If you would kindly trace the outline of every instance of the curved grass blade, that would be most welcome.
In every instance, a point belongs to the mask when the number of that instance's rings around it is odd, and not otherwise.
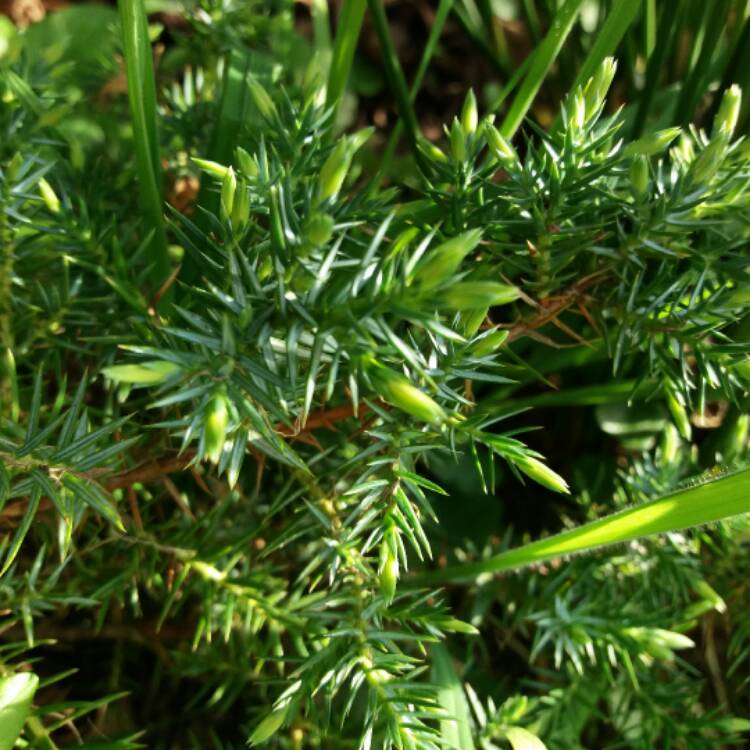
[[[628,30],[638,16],[642,3],[637,0],[615,0],[601,29],[597,32],[595,41],[577,74],[574,82],[570,88],[570,92],[575,92],[577,88],[583,84],[592,77],[605,58],[612,55],[616,50]]]
[[[326,105],[334,110],[334,118],[347,84],[365,12],[366,0],[348,0],[342,4],[337,28],[327,86]]]
[[[20,672],[1,678],[0,683],[0,750],[11,750],[15,745],[31,712],[32,699],[39,685],[39,679],[36,674],[29,672]]]
[[[119,0],[122,35],[137,171],[144,214],[151,234],[151,246],[154,263],[151,277],[155,292],[171,272],[163,214],[162,181],[157,130],[156,93],[153,67],[146,14],[142,0]]]
[[[432,681],[438,688],[438,702],[448,718],[441,720],[440,727],[443,749],[450,750],[457,748],[464,750],[474,750],[475,746],[473,740],[469,715],[469,709],[462,685],[456,674],[451,661],[450,653],[443,644],[436,644],[431,647]]]
[[[655,47],[649,59],[646,71],[646,82],[638,104],[632,129],[631,138],[638,138],[642,133],[653,103],[657,88],[670,53],[682,27],[685,5],[682,1],[672,4],[662,4],[657,25],[657,37]]]
[[[216,112],[216,119],[207,154],[208,159],[223,165],[230,165],[237,143],[237,138],[240,127],[246,116],[247,106],[247,77],[250,70],[250,55],[244,48],[239,47],[233,49],[226,55],[220,97]],[[208,217],[219,213],[219,194],[214,188],[211,180],[202,179],[197,202],[198,209],[196,223],[202,231],[208,232]],[[186,252],[180,277],[185,283],[195,282],[199,276],[198,264],[192,254]]]
[[[314,42],[317,54],[329,57],[331,50],[331,37],[328,5],[327,0],[312,0],[310,5],[313,25],[313,34]]]
[[[712,61],[717,52],[721,47],[720,43],[721,37],[725,32],[727,18],[730,11],[730,0],[719,0],[706,6],[706,14],[702,28],[703,34],[699,54],[695,63],[684,80],[674,119],[674,123],[687,127],[694,117],[697,108],[702,96],[706,93],[712,72]]]
[[[436,49],[445,23],[450,13],[454,0],[440,0],[421,59],[410,90],[410,101],[414,101],[422,83],[425,74]],[[390,167],[399,141],[403,132],[404,123],[403,119],[399,118],[390,136],[380,162],[380,166],[372,182],[371,191],[377,190]]]
[[[510,109],[506,115],[500,128],[501,134],[507,139],[511,139],[523,121],[532,104],[537,93],[554,61],[557,57],[577,18],[585,0],[568,0],[558,11],[547,34],[537,51],[528,73],[514,99]]]
[[[498,573],[512,570],[560,556],[574,554],[657,534],[672,532],[706,524],[750,512],[750,468],[702,484],[684,489],[664,497],[630,508],[577,528],[502,553],[487,560],[453,567],[420,576],[418,581],[450,581],[470,579],[484,573]]]
[[[644,21],[643,25],[644,41],[644,51],[646,60],[649,60],[656,43],[656,25],[657,21],[656,4],[656,0],[644,0]]]
[[[14,561],[31,526],[39,506],[41,497],[41,488],[37,485],[33,485],[26,509],[13,537],[6,558],[0,571],[0,578],[6,573]]]
[[[725,68],[721,83],[714,93],[712,103],[703,121],[708,123],[712,122],[719,108],[724,93],[732,84],[737,83],[744,92],[750,88],[750,17],[748,17],[739,32],[730,57]],[[747,127],[747,106],[744,106],[741,114],[738,132],[746,133]]]
[[[417,119],[403,72],[391,37],[387,18],[382,0],[367,0],[368,5],[378,37],[383,55],[385,72],[391,88],[398,102],[400,117],[404,124],[405,131],[409,145],[416,159],[419,160],[420,156],[417,146],[417,139],[419,128]]]

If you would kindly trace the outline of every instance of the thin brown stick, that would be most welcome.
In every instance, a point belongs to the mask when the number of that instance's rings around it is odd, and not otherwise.
[[[584,278],[570,287],[561,294],[547,299],[544,303],[535,303],[532,299],[528,302],[541,311],[539,314],[529,319],[522,320],[510,326],[508,340],[510,342],[523,336],[530,335],[548,323],[557,323],[558,316],[571,307],[581,302],[587,290],[604,280],[608,275],[608,271],[600,271]]]

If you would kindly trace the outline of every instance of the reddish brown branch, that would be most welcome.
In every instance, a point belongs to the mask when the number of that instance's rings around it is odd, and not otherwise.
[[[130,487],[136,483],[144,484],[161,480],[167,475],[180,472],[188,468],[195,458],[196,450],[190,449],[178,456],[150,461],[123,472],[116,474],[104,481],[103,485],[108,491]],[[337,432],[337,424],[354,416],[354,409],[350,403],[333,408],[320,410],[310,414],[303,428],[294,429],[282,424],[276,425],[276,430],[281,436],[310,442],[314,437],[310,434],[312,430],[323,429]],[[361,422],[370,410],[366,405],[361,405],[358,416]]]
[[[584,278],[570,287],[561,294],[549,298],[542,303],[532,303],[541,311],[537,315],[509,326],[508,342],[512,341],[526,335],[531,335],[539,329],[548,323],[552,323],[563,329],[568,327],[557,320],[562,313],[571,307],[581,303],[586,291],[604,280],[608,276],[608,271],[600,271]],[[581,339],[576,334],[575,339]],[[591,319],[587,313],[587,319]]]

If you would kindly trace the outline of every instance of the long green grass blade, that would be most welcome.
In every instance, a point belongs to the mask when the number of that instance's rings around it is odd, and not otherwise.
[[[206,158],[223,165],[229,165],[232,161],[235,149],[238,144],[238,136],[240,128],[245,119],[248,103],[248,92],[247,77],[250,70],[250,55],[247,50],[239,47],[232,49],[225,58],[220,99],[217,105],[215,122],[207,154],[200,154]],[[208,215],[219,213],[220,198],[210,179],[203,178],[196,205],[205,210],[197,212],[196,223],[201,230],[208,231],[209,227]],[[180,276],[181,280],[190,283],[198,277],[198,270],[192,257],[186,253]]]
[[[21,672],[5,676],[0,681],[0,750],[11,750],[15,745],[31,712],[32,700],[39,684],[38,676],[29,672]]]
[[[537,42],[541,37],[541,23],[535,4],[535,0],[523,0],[522,4],[531,36],[534,42]]]
[[[498,573],[512,570],[559,556],[573,554],[654,535],[682,530],[750,512],[750,469],[745,469],[614,514],[572,530],[507,551],[487,560],[452,567],[420,577],[420,581],[450,581],[470,579],[484,573]]]
[[[155,84],[151,49],[143,0],[119,0],[124,55],[137,170],[141,200],[151,238],[153,266],[152,282],[156,291],[169,273],[170,267],[163,213],[162,178],[159,151]]]
[[[506,115],[500,127],[501,134],[508,139],[512,138],[529,110],[537,93],[554,61],[558,55],[576,20],[585,0],[569,0],[559,9],[546,36],[538,49],[527,75],[514,99],[510,109]]]
[[[421,59],[410,90],[410,101],[414,101],[418,92],[435,51],[444,26],[450,12],[454,0],[440,0]],[[403,119],[399,118],[390,136],[382,156],[377,175],[373,178],[371,190],[377,190],[391,165],[398,143],[403,133]]]
[[[656,0],[645,0],[644,17],[643,29],[644,31],[644,49],[646,60],[650,59],[656,43],[656,25],[657,21],[656,4]]]
[[[721,84],[714,95],[714,99],[705,119],[706,122],[712,122],[718,110],[724,91],[735,82],[746,92],[750,88],[750,17],[745,20],[738,35],[731,55],[725,69]],[[748,108],[746,103],[739,121],[739,132],[746,132],[746,115]]]
[[[455,5],[453,9],[454,16],[477,49],[493,67],[498,74],[503,77],[507,76],[510,68],[510,60],[497,49],[487,35],[487,25],[483,19],[476,5],[473,1],[468,2],[464,1],[463,3]]]
[[[653,103],[663,70],[681,27],[685,3],[678,0],[674,3],[665,3],[661,5],[659,18],[657,26],[657,38],[653,52],[649,59],[646,72],[646,82],[638,104],[631,135],[632,138],[638,138],[642,133]]]
[[[724,31],[725,25],[730,8],[731,0],[718,0],[707,7],[703,25],[700,52],[683,84],[674,122],[686,126],[694,119],[695,110],[701,98],[706,92],[712,71],[712,59],[720,47],[719,42]]]
[[[250,67],[250,54],[244,49],[237,47],[231,50],[225,59],[221,96],[218,107],[217,117],[207,158],[225,165],[230,163],[237,143],[238,132],[245,118],[248,92],[247,77]]]
[[[492,41],[493,50],[501,66],[507,71],[511,70],[513,66],[513,61],[511,57],[507,36],[503,24],[496,22],[496,15],[492,0],[477,0],[478,8],[486,28],[488,35]]]
[[[508,398],[501,394],[490,396],[485,403],[493,415],[511,413],[520,409],[537,408],[550,408],[587,406],[612,403],[617,401],[632,403],[639,402],[653,395],[656,385],[651,379],[641,383],[633,379],[576,388],[569,388],[557,391],[548,391],[528,396]]]
[[[337,28],[328,80],[326,97],[326,104],[336,112],[346,87],[350,72],[364,16],[366,5],[366,0],[347,0],[342,5]]]
[[[614,53],[628,30],[638,16],[643,3],[638,0],[615,0],[601,29],[597,32],[595,41],[577,74],[571,89],[572,93],[594,75],[604,59]]]
[[[398,102],[400,115],[404,125],[406,136],[415,158],[419,158],[419,153],[417,147],[418,124],[408,88],[391,36],[384,7],[382,0],[367,0],[368,5],[378,37],[383,55],[385,71],[390,86]]]
[[[469,708],[462,685],[453,667],[448,649],[442,644],[435,644],[431,649],[432,681],[438,688],[438,701],[448,717],[440,722],[440,730],[443,749],[450,750],[457,748],[464,750],[474,750],[475,746],[473,740],[469,712]]]
[[[311,5],[311,13],[312,17],[314,42],[317,54],[323,54],[327,56],[330,52],[331,44],[331,39],[329,13],[327,0],[312,0]]]
[[[489,112],[497,112],[508,97],[518,85],[534,62],[542,47],[537,47],[516,69],[511,77],[505,85],[492,101],[489,107]]]
[[[19,552],[23,542],[31,527],[36,515],[41,499],[41,491],[38,485],[33,487],[23,516],[14,534],[1,569],[0,570],[0,578],[6,573],[14,561]]]

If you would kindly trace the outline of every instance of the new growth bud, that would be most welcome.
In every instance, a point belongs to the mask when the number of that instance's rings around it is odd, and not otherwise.
[[[3,351],[0,360],[0,383],[3,379],[10,385],[10,405],[11,417],[14,422],[17,422],[20,414],[20,406],[18,396],[18,389],[16,365],[14,354],[10,347],[6,347]],[[0,408],[6,405],[0,403]]]
[[[713,137],[720,136],[730,139],[734,133],[740,114],[742,99],[742,93],[741,88],[736,84],[734,84],[724,92],[719,109],[714,120],[712,134]]]
[[[489,310],[487,307],[480,307],[464,311],[460,313],[460,329],[465,337],[473,337],[477,332],[486,318]]]
[[[237,165],[242,173],[247,177],[257,177],[259,170],[256,160],[242,147],[236,147],[235,156]]]
[[[441,302],[445,307],[455,310],[465,310],[479,308],[486,308],[499,305],[507,304],[519,298],[519,291],[517,287],[497,282],[485,281],[469,281],[457,283],[446,289],[441,293]]]
[[[570,492],[567,482],[559,475],[539,460],[531,456],[526,455],[520,458],[512,458],[514,465],[530,478],[545,487],[555,492],[566,494]]]
[[[445,421],[447,416],[441,406],[421,390],[415,386],[403,375],[393,371],[371,360],[368,369],[368,373],[375,388],[384,400],[422,421],[432,424],[439,424]]]
[[[414,281],[422,291],[428,291],[437,288],[451,277],[457,270],[466,256],[476,248],[482,236],[481,230],[474,229],[452,238],[442,243],[432,250],[427,252],[426,258],[417,266],[414,277]]]
[[[689,175],[690,179],[694,185],[704,185],[710,182],[719,170],[726,152],[728,141],[728,137],[724,135],[715,138],[700,152],[691,165]]]
[[[250,211],[250,194],[247,186],[243,179],[237,180],[237,188],[231,214],[231,220],[232,224],[235,229],[241,229],[245,227],[249,221]]]
[[[395,596],[399,573],[399,567],[398,552],[395,527],[391,526],[385,531],[380,552],[379,579],[380,591],[386,601],[389,605]]]
[[[344,138],[338,142],[325,161],[321,169],[318,186],[318,201],[323,202],[337,196],[342,187],[351,164],[353,154],[348,139]]]
[[[668,465],[673,464],[679,458],[680,452],[680,438],[678,428],[673,424],[669,422],[666,426],[662,435],[660,448],[662,460]]]
[[[691,440],[692,430],[688,414],[684,406],[673,392],[669,391],[667,394],[667,406],[678,430],[680,435],[686,440]]]
[[[318,202],[323,202],[337,196],[343,185],[351,165],[354,154],[368,139],[374,133],[374,128],[367,128],[340,139],[327,158],[321,169],[318,187]]]
[[[217,464],[220,460],[226,438],[228,423],[228,412],[226,395],[223,390],[218,390],[212,398],[207,407],[204,426],[204,435],[205,455],[212,463]]]
[[[584,96],[586,107],[586,119],[589,120],[595,116],[604,102],[615,75],[617,68],[617,64],[614,58],[608,57],[603,60],[596,73],[588,82],[584,89]]]
[[[160,360],[156,360],[132,364],[115,365],[103,368],[102,373],[107,377],[115,382],[143,386],[160,384],[165,381],[171,376],[179,372],[181,368],[176,363]]]
[[[448,159],[444,152],[434,144],[423,137],[419,137],[417,144],[418,148],[429,161],[443,163],[447,163]]]
[[[461,126],[464,134],[467,138],[476,132],[478,124],[478,112],[476,98],[472,89],[470,89],[465,99],[461,115]]]
[[[229,167],[222,181],[221,198],[221,212],[223,220],[227,220],[231,217],[237,189],[237,181],[235,173],[232,167]]]
[[[582,92],[579,89],[573,97],[572,110],[572,121],[578,129],[582,129],[585,126],[587,118],[587,109],[585,99]]]
[[[680,127],[672,127],[666,129],[654,132],[629,144],[624,150],[624,156],[633,156],[638,155],[649,156],[658,154],[662,152],[680,135],[681,131]]]
[[[249,75],[248,80],[248,85],[254,104],[262,116],[268,120],[273,119],[277,113],[275,105],[273,101],[265,89],[255,77]]]
[[[51,213],[56,214],[60,212],[60,200],[47,180],[43,176],[38,183],[38,191],[46,207]]]
[[[463,129],[458,119],[454,118],[449,134],[449,140],[452,156],[454,161],[459,163],[465,161],[466,157],[466,137]]]
[[[214,161],[193,157],[192,156],[192,161],[200,168],[204,171],[213,176],[223,180],[230,168]]]
[[[305,238],[312,246],[317,247],[325,245],[330,239],[333,233],[334,227],[334,220],[332,216],[326,213],[319,212],[312,215],[307,222],[305,234]]]
[[[642,197],[648,192],[649,182],[649,165],[648,158],[641,154],[637,154],[633,159],[630,170],[630,179],[633,192],[637,197]]]
[[[489,125],[485,128],[485,136],[490,150],[497,161],[506,168],[518,163],[518,156],[512,145],[504,138],[496,127]]]
[[[506,329],[496,329],[487,332],[471,345],[470,350],[473,356],[482,357],[488,355],[494,352],[502,346],[508,338],[510,332]]]

